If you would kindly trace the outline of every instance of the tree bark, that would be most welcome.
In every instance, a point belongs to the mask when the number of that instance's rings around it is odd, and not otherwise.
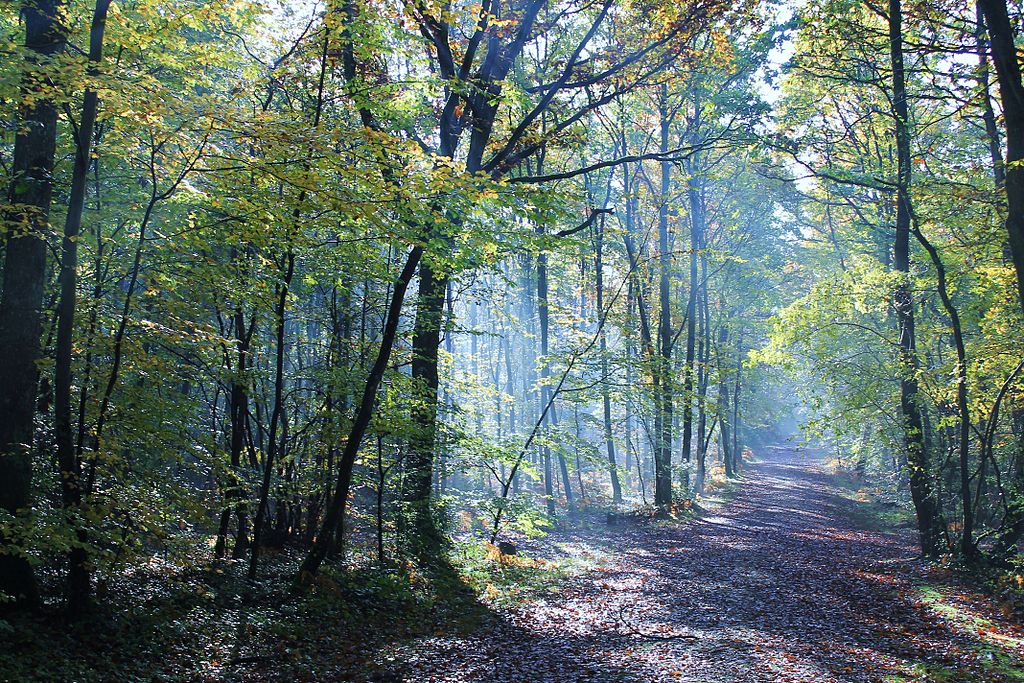
[[[932,487],[929,454],[925,444],[916,373],[918,364],[915,340],[913,300],[909,281],[910,261],[909,240],[911,229],[911,210],[909,193],[911,184],[910,126],[903,56],[901,0],[889,0],[889,41],[892,69],[892,99],[897,151],[897,209],[893,255],[893,266],[902,278],[894,294],[894,305],[898,319],[900,374],[901,411],[911,493],[916,512],[922,554],[935,557],[941,550],[941,513]]]
[[[659,241],[659,307],[658,345],[659,357],[654,361],[660,380],[660,386],[656,396],[657,407],[655,465],[655,504],[659,506],[670,506],[672,501],[672,480],[671,467],[673,392],[671,377],[673,340],[671,316],[670,280],[672,263],[668,233],[669,195],[671,187],[671,164],[663,160],[660,165],[660,201],[658,211]],[[668,88],[664,83],[661,87],[659,106],[660,120],[660,149],[663,154],[669,152],[669,132],[671,120],[668,108]],[[684,488],[689,488],[688,471],[684,476]]]
[[[448,275],[438,275],[431,264],[425,261],[420,264],[417,306],[412,345],[412,376],[419,392],[412,414],[418,432],[411,441],[405,463],[405,477],[403,481],[403,498],[412,517],[412,535],[407,539],[420,562],[431,563],[436,560],[442,548],[443,537],[435,522],[431,507],[434,453],[437,434],[437,416],[439,381],[438,362],[445,299],[449,281]]]
[[[0,507],[15,517],[21,517],[31,504],[32,458],[43,301],[47,263],[46,235],[53,190],[53,171],[57,130],[57,103],[44,91],[52,86],[27,74],[63,52],[66,42],[66,28],[63,24],[64,0],[23,0],[21,10],[25,28],[27,72],[22,81],[22,96],[32,102],[20,108],[8,200],[10,208],[4,217],[4,233],[7,240],[0,300],[0,343],[5,359],[0,365],[0,469]],[[0,545],[9,546],[0,556],[0,592],[14,598],[9,607],[30,607],[38,604],[38,590],[33,572],[25,556],[9,539],[0,538]]]
[[[991,43],[991,53],[996,72],[1002,106],[1006,138],[1005,183],[1007,210],[1005,225],[1009,239],[1010,255],[1017,277],[1018,296],[1024,309],[1024,162],[1024,90],[1015,42],[1015,33],[1009,17],[1006,0],[977,0],[984,17]]]
[[[76,314],[77,284],[77,244],[82,222],[93,138],[98,108],[98,92],[89,84],[84,94],[79,124],[75,135],[76,147],[70,195],[61,249],[60,289],[57,316],[57,334],[55,356],[54,425],[61,484],[63,507],[76,521],[82,505],[81,463],[76,449],[71,406],[74,321]],[[90,574],[86,549],[87,535],[81,524],[75,521],[77,545],[69,551],[68,588],[68,610],[77,615],[88,605],[91,589]],[[102,57],[103,42],[110,0],[97,0],[90,29],[89,76],[96,77]]]
[[[601,358],[602,390],[603,425],[610,481],[612,488],[613,503],[617,504],[622,502],[622,493],[616,460],[616,452],[612,426],[612,414],[610,392],[609,366],[607,352],[607,341],[605,333],[602,329],[599,342],[599,350]],[[603,250],[604,244],[604,220],[598,220],[595,229],[595,271],[596,307],[599,314],[604,310]]]

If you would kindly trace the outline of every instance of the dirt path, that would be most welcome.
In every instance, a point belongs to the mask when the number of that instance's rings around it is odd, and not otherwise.
[[[407,681],[553,681],[829,682],[844,681],[1024,681],[1024,633],[990,611],[985,600],[942,582],[938,574],[915,561],[911,534],[867,530],[853,521],[855,503],[839,495],[819,465],[792,451],[778,451],[747,471],[746,481],[733,501],[688,525],[641,525],[603,535],[617,557],[609,566],[573,580],[562,593],[501,614],[496,623],[467,638],[436,637],[397,651],[394,669]]]

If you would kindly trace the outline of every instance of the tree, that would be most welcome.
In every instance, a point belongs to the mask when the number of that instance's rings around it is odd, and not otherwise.
[[[2,292],[0,296],[0,344],[8,358],[0,367],[0,411],[5,417],[0,422],[0,505],[13,519],[22,518],[31,504],[32,466],[44,293],[47,271],[46,237],[53,190],[53,171],[57,132],[57,107],[54,84],[49,80],[53,63],[66,47],[66,29],[63,23],[64,3],[60,0],[30,0],[21,5],[25,26],[25,69],[21,89],[21,107],[4,224],[5,245]],[[36,603],[38,595],[32,570],[17,540],[5,540],[6,551],[0,554],[0,592],[12,597],[15,605]]]
[[[1003,183],[1007,200],[1005,226],[1009,240],[1010,252],[1017,277],[1018,293],[1024,308],[1024,170],[1021,163],[1024,158],[1024,89],[1015,40],[1016,34],[1011,24],[1006,0],[978,0],[977,4],[981,11],[990,37],[991,56],[996,70],[1001,98],[1006,139],[1006,154]]]
[[[918,383],[915,375],[918,367],[915,333],[913,300],[907,275],[910,271],[911,183],[910,119],[905,82],[902,25],[902,6],[900,0],[889,0],[888,16],[890,56],[892,67],[892,96],[897,158],[896,217],[893,253],[893,268],[902,275],[893,297],[898,324],[900,359],[903,369],[900,385],[902,414],[911,490],[915,504],[922,552],[927,556],[937,555],[941,549],[941,517],[930,483],[929,453],[924,439],[924,428],[918,396]]]
[[[64,508],[73,516],[81,513],[83,487],[81,461],[75,445],[72,406],[73,338],[77,297],[78,240],[80,235],[89,170],[92,164],[92,147],[99,102],[99,96],[95,85],[89,84],[85,90],[75,143],[75,155],[68,209],[66,213],[60,263],[60,294],[58,304],[54,380],[54,424]],[[68,596],[69,608],[72,613],[80,613],[88,601],[91,589],[90,574],[86,549],[87,535],[80,525],[76,535],[78,544],[69,554]],[[110,0],[97,0],[90,28],[89,65],[88,77],[95,78],[102,58],[104,37]]]

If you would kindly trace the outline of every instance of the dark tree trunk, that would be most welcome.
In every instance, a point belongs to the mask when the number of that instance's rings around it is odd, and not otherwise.
[[[726,375],[724,357],[726,348],[729,338],[728,330],[724,324],[719,329],[717,361],[718,371],[718,383],[719,387],[718,394],[717,417],[719,425],[719,444],[727,478],[732,478],[736,476],[735,460],[732,451],[732,443],[730,425],[730,414],[729,381]]]
[[[563,488],[566,498],[566,505],[571,510],[575,510],[575,504],[572,489],[571,481],[564,453],[560,448],[557,454],[560,471],[562,478]],[[558,414],[553,403],[550,409],[551,415],[551,424],[557,427],[558,423]]]
[[[418,433],[411,441],[405,461],[405,476],[403,480],[403,498],[412,517],[411,535],[407,539],[415,554],[422,562],[430,563],[436,560],[442,548],[442,535],[436,524],[431,507],[434,456],[437,434],[437,415],[439,380],[438,361],[445,300],[449,278],[445,275],[438,275],[431,264],[425,261],[420,264],[416,318],[412,344],[412,376],[419,391],[413,414]]]
[[[1017,277],[1018,293],[1024,308],[1024,162],[1024,90],[1015,42],[1015,33],[1009,17],[1006,0],[978,0],[989,34],[992,59],[995,66],[1002,104],[1006,138],[1005,185],[1007,204],[1006,228],[1009,240],[1010,253]]]
[[[23,80],[22,90],[33,104],[22,107],[19,116],[8,199],[11,209],[5,214],[3,231],[7,241],[3,272],[3,290],[0,299],[0,344],[5,360],[0,365],[0,473],[0,506],[9,514],[20,517],[31,504],[32,458],[44,287],[46,280],[47,256],[46,234],[53,189],[53,171],[57,129],[57,105],[46,93],[33,92],[51,85],[37,83],[35,73]],[[66,6],[62,0],[24,0],[20,11],[24,20],[27,70],[34,70],[62,52],[66,42],[66,28],[60,21]],[[11,548],[0,554],[0,591],[13,599],[9,606],[34,606],[38,601],[38,591],[33,571],[19,549]],[[0,546],[11,542],[0,538]]]
[[[229,405],[229,453],[231,473],[225,498],[225,508],[222,514],[221,523],[215,547],[215,556],[221,558],[225,556],[230,517],[234,512],[237,522],[236,537],[232,556],[239,558],[248,547],[247,518],[245,513],[244,496],[240,488],[242,479],[240,475],[243,451],[245,447],[245,431],[249,408],[248,401],[246,373],[248,368],[250,341],[255,328],[255,318],[250,324],[247,330],[243,311],[239,308],[234,313],[232,326],[234,331],[237,356],[228,399]]]
[[[893,296],[898,322],[901,374],[901,411],[912,498],[916,511],[921,548],[925,556],[936,556],[941,550],[941,513],[932,487],[929,455],[924,439],[924,428],[918,394],[918,383],[916,378],[917,360],[914,329],[913,299],[909,283],[910,260],[909,241],[911,229],[911,210],[909,193],[911,185],[910,124],[904,73],[901,0],[889,0],[889,37],[892,68],[892,88],[898,165],[897,208],[893,264],[902,279]]]
[[[682,454],[684,465],[688,467],[692,459],[693,423],[693,395],[695,354],[697,323],[698,275],[698,255],[703,229],[703,210],[700,193],[700,182],[696,176],[696,164],[692,160],[688,165],[689,176],[687,189],[690,211],[690,239],[689,272],[690,288],[687,301],[685,362],[683,370],[684,380],[682,396],[683,406],[683,421]],[[705,475],[703,462],[698,462],[697,489],[703,489]]]
[[[421,559],[428,562],[436,560],[442,536],[431,513],[430,493],[432,484],[433,452],[437,428],[438,373],[437,362],[445,295],[449,274],[435,272],[435,264],[427,261],[421,269],[419,295],[413,343],[413,378],[420,381],[423,404],[413,415],[419,433],[410,450],[418,452],[411,455],[415,491],[408,489],[416,519],[416,525],[423,539],[415,541],[418,553],[426,553]],[[467,174],[483,172],[498,176],[508,168],[495,161],[496,166],[485,172],[483,161],[497,116],[502,86],[514,62],[521,52],[543,5],[539,0],[527,0],[519,6],[519,28],[508,37],[492,30],[474,40],[487,42],[487,52],[473,76],[478,85],[467,94],[450,93],[437,121],[438,154],[441,158],[454,159],[466,125],[459,111],[464,105],[474,112],[466,158]],[[425,13],[417,15],[423,34],[434,46],[440,71],[445,79],[467,79],[474,65],[475,49],[465,55],[457,75],[455,64],[446,61],[450,54],[447,23]],[[424,239],[448,242],[446,235],[440,234],[432,227],[424,233]]]
[[[977,26],[975,35],[979,66],[977,74],[978,85],[981,93],[982,116],[985,126],[987,142],[992,163],[993,178],[996,186],[1001,189],[1005,183],[1005,168],[1003,163],[1000,138],[997,124],[997,120],[992,103],[990,92],[989,43],[986,34],[984,15],[980,4],[977,4]]]
[[[963,508],[960,550],[963,556],[970,560],[976,559],[977,551],[973,538],[974,520],[970,482],[971,478],[969,461],[971,422],[969,407],[966,349],[961,320],[957,309],[954,305],[948,290],[946,273],[944,264],[937,250],[926,238],[917,226],[912,223],[913,231],[917,239],[928,253],[936,270],[938,290],[943,306],[949,318],[957,359],[956,371],[958,424],[956,448],[959,466],[961,503]],[[979,488],[984,476],[982,472],[979,476]]]
[[[287,302],[295,267],[295,255],[290,247],[285,259],[283,278],[279,286],[275,314],[275,367],[273,404],[269,426],[268,445],[256,510],[253,525],[253,541],[248,572],[249,581],[253,580],[257,577],[259,555],[267,513],[271,481],[276,461],[283,439],[278,439],[284,406],[284,370],[286,350],[286,326]]]
[[[697,384],[697,408],[698,412],[697,427],[697,472],[698,482],[695,490],[699,493],[703,493],[706,479],[706,458],[708,445],[710,438],[707,432],[707,397],[710,375],[709,370],[711,345],[709,336],[710,324],[709,308],[707,298],[707,263],[702,254],[700,258],[701,272],[701,282],[698,293],[699,297],[698,303],[700,328],[698,337],[699,341],[697,356],[698,361]],[[705,239],[701,235],[701,248]]]
[[[731,419],[732,443],[733,469],[737,474],[744,466],[739,440],[739,431],[740,427],[739,414],[740,398],[742,383],[741,384],[742,374],[742,356],[739,342],[737,343],[734,385],[732,400],[732,414]],[[740,335],[740,342],[742,341],[742,332]]]
[[[338,475],[332,499],[328,507],[315,542],[301,565],[298,577],[300,584],[316,573],[329,551],[342,525],[351,483],[353,469],[358,451],[372,416],[377,393],[390,359],[400,322],[402,304],[409,284],[418,266],[423,253],[422,247],[416,246],[410,250],[403,268],[395,284],[391,300],[388,307],[377,356],[369,372],[338,467]]]
[[[541,362],[540,367],[541,387],[540,408],[548,404],[550,400],[550,387],[548,383],[550,372],[548,354],[548,326],[549,322],[548,309],[548,300],[547,255],[541,251],[537,258],[536,295],[538,319],[540,334],[540,348]],[[548,517],[554,517],[556,512],[554,489],[554,476],[552,464],[550,447],[546,443],[542,447],[544,474],[544,492]],[[551,424],[546,412],[543,424],[545,428]]]
[[[635,304],[636,317],[639,322],[641,350],[638,354],[646,364],[651,381],[652,389],[656,405],[661,394],[661,374],[658,369],[659,359],[655,351],[650,318],[642,282],[639,276],[639,255],[632,239],[636,230],[636,199],[632,196],[633,180],[630,173],[630,164],[623,164],[622,168],[627,197],[625,228],[623,239],[630,266],[630,302]],[[643,439],[638,438],[636,455],[638,463],[638,474],[642,495],[647,496],[644,492],[640,452]],[[661,434],[660,409],[655,410],[655,434]],[[623,134],[621,145],[622,154],[626,153],[625,135]],[[656,505],[668,503],[659,503],[657,499],[657,484],[655,484]],[[671,491],[670,475],[667,488]]]
[[[76,520],[82,504],[81,464],[76,448],[71,405],[72,382],[73,340],[77,293],[77,245],[83,216],[88,173],[91,166],[91,152],[98,107],[98,92],[88,87],[84,95],[79,124],[76,133],[76,147],[70,195],[61,252],[60,289],[57,317],[57,334],[55,355],[54,424],[62,493],[62,505]],[[76,546],[69,551],[68,590],[68,609],[73,614],[78,614],[88,605],[91,587],[86,545],[87,535],[81,524],[76,524]],[[101,60],[106,21],[110,0],[97,0],[90,30],[89,75],[94,77]]]

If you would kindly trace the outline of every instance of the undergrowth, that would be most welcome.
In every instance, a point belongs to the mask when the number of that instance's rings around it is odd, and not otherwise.
[[[522,534],[513,536],[519,545],[515,554],[505,553],[471,533],[455,541],[448,563],[425,572],[406,562],[380,566],[363,554],[350,558],[355,567],[325,566],[306,593],[291,591],[299,549],[266,554],[259,583],[245,580],[247,562],[188,557],[176,562],[157,557],[144,570],[105,578],[97,591],[96,605],[84,617],[70,622],[54,603],[34,614],[0,619],[0,683],[214,682],[231,683],[266,681],[373,680],[382,656],[397,644],[428,636],[472,633],[505,609],[555,593],[575,578],[603,570],[615,561],[608,542],[602,540],[608,522],[605,509],[595,504],[571,519],[562,519],[557,532],[538,539]],[[732,499],[742,482],[712,475],[703,497],[682,500],[666,513],[640,506],[623,515],[633,524],[681,524]]]

